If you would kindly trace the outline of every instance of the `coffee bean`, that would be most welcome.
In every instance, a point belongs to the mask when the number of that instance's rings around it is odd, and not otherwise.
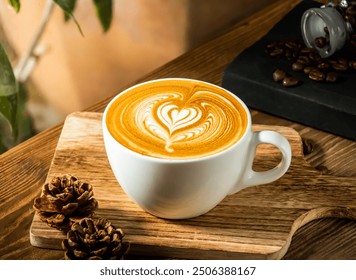
[[[338,79],[338,74],[335,72],[330,72],[326,74],[325,82],[326,80],[326,82],[335,83]]]
[[[274,49],[277,45],[277,43],[275,42],[271,42],[267,44],[266,47],[268,50]]]
[[[354,3],[352,3],[345,11],[345,15],[344,17],[346,21],[350,23],[353,29],[355,30],[356,26],[356,4]]]
[[[315,49],[306,47],[302,47],[304,48],[301,48],[300,52],[301,54],[305,54],[309,55],[309,53],[315,52]]]
[[[329,31],[327,26],[326,25],[323,29],[325,33],[326,36],[329,36]]]
[[[347,65],[348,64],[348,60],[344,58],[340,58],[342,57],[338,58],[337,60],[340,64]]]
[[[287,49],[286,51],[285,49],[285,56],[288,60],[292,60],[293,55],[293,51],[291,49]]]
[[[277,48],[273,50],[268,54],[272,57],[274,57],[281,56],[284,52],[285,51],[281,48]]]
[[[310,63],[310,58],[307,56],[299,56],[297,60],[297,62],[302,64],[305,65],[309,65]]]
[[[309,56],[308,56],[310,60],[310,61],[314,62],[318,62],[322,60],[321,56],[317,53],[315,52],[309,53]]]
[[[327,41],[325,37],[320,36],[320,37],[315,38],[314,42],[317,47],[319,48],[323,48],[327,45]]]
[[[350,61],[349,63],[349,67],[354,70],[356,70],[356,61]]]
[[[352,5],[350,6],[346,9],[345,14],[352,17],[356,17],[356,5]]]
[[[317,68],[322,69],[324,70],[329,68],[330,67],[329,63],[325,62],[322,62],[318,64],[317,67]]]
[[[336,62],[337,63],[332,63],[331,65],[334,70],[342,72],[346,71],[348,67],[347,64],[344,64]]]
[[[300,81],[297,79],[293,77],[286,77],[284,78],[282,83],[284,87],[293,87],[298,85]]]
[[[299,62],[296,62],[292,64],[292,69],[293,71],[297,71],[298,72],[303,71],[304,67],[304,66],[303,64]]]
[[[355,48],[356,48],[356,38],[355,40],[351,40],[350,43],[351,46]]]
[[[319,70],[315,67],[311,66],[306,66],[303,70],[304,73],[308,75],[311,71],[315,70]]]
[[[356,47],[356,34],[352,34],[350,40],[350,45],[354,47],[355,49]]]
[[[291,41],[288,41],[284,44],[287,48],[294,49],[298,48],[298,46],[295,42]]]
[[[285,71],[284,71],[280,69],[276,69],[273,73],[273,79],[275,82],[279,82],[283,80],[287,75],[286,75]]]
[[[355,30],[356,24],[356,17],[351,16],[349,15],[345,15],[345,17],[344,17],[347,22],[351,25],[354,30]]]
[[[318,81],[319,82],[324,80],[325,78],[325,74],[320,71],[316,70],[312,70],[312,72],[311,70],[308,76],[309,78],[310,79],[314,81]]]
[[[352,34],[350,38],[351,41],[356,41],[356,34]]]

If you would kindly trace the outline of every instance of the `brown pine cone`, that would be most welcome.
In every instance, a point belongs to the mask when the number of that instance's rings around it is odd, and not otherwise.
[[[65,259],[70,260],[80,259],[85,260],[92,260],[96,259],[103,260],[116,260],[123,259],[125,254],[129,251],[129,243],[123,241],[124,233],[121,229],[116,229],[107,219],[101,218],[94,220],[91,218],[85,218],[80,221],[72,224],[71,228],[67,233],[67,239],[62,240],[62,247],[65,251]]]
[[[41,220],[51,226],[61,230],[68,230],[72,223],[86,217],[92,216],[98,205],[97,201],[93,196],[93,188],[90,184],[81,181],[76,177],[67,174],[62,177],[54,177],[51,182],[44,185],[40,197],[34,200],[34,208],[38,214]]]

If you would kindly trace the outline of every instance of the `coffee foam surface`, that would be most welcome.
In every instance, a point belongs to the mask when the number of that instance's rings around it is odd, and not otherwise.
[[[119,95],[110,107],[107,113],[106,122],[109,132],[119,143],[132,150],[141,154],[159,158],[184,159],[204,157],[220,152],[230,147],[242,137],[247,125],[247,115],[241,104],[233,97],[223,90],[201,82],[195,82],[184,80],[165,80],[159,82],[143,84],[138,86]]]

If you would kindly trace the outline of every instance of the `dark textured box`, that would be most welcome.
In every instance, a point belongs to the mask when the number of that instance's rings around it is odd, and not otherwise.
[[[318,3],[301,2],[278,23],[273,28],[269,33],[233,60],[224,71],[222,86],[239,96],[249,107],[269,113],[322,130],[327,131],[356,141],[356,70],[340,74],[339,83],[321,83],[309,80],[305,73],[298,73],[291,70],[290,62],[285,59],[271,58],[265,51],[268,42],[290,39],[301,39],[300,22],[303,12],[312,7],[319,7]],[[278,68],[283,69],[302,81],[302,85],[292,88],[286,88],[272,80],[272,72]],[[348,51],[344,51],[336,55],[356,59],[356,53]]]

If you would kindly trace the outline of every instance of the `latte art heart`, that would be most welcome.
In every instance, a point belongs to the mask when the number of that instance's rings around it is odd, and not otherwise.
[[[246,128],[246,114],[238,101],[224,91],[207,86],[203,83],[198,85],[185,81],[175,81],[165,81],[159,85],[154,85],[147,84],[125,93],[117,98],[108,111],[107,120],[107,125],[110,132],[118,142],[130,149],[139,153],[156,157],[167,158],[192,158],[210,155],[228,148],[240,138]]]
[[[157,106],[150,106],[146,108],[153,108],[148,113],[146,109],[142,112],[138,111],[136,113],[137,118],[136,119],[137,125],[149,135],[155,136],[166,142],[165,149],[169,152],[173,152],[172,144],[181,141],[186,141],[203,133],[209,125],[205,122],[201,123],[203,113],[199,107],[185,108],[179,109],[178,105],[163,101],[162,103]],[[157,107],[157,111],[153,110]]]
[[[157,117],[164,123],[171,134],[173,134],[176,130],[180,129],[195,123],[200,120],[202,114],[198,108],[187,108],[179,109],[177,105],[163,104],[157,113]]]

